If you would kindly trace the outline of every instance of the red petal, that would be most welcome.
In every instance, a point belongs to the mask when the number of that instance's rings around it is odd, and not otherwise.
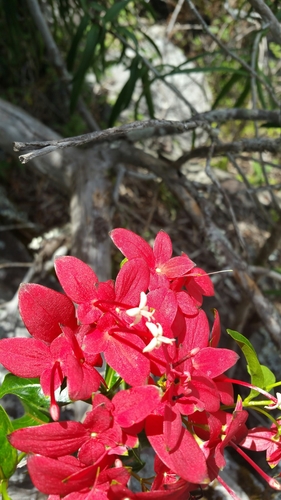
[[[123,302],[126,304],[136,306],[139,304],[141,292],[146,292],[148,286],[150,273],[148,267],[143,259],[134,259],[125,263],[120,270],[116,278],[115,287],[116,297],[116,301]]]
[[[239,355],[233,351],[228,349],[218,348],[202,348],[192,359],[193,364],[194,368],[203,372],[210,378],[214,378],[222,374],[236,363],[239,358]]]
[[[51,458],[38,455],[34,455],[28,458],[28,470],[33,483],[37,489],[46,494],[63,495],[81,490],[84,488],[92,486],[95,480],[96,473],[98,466],[94,465],[86,468],[82,468],[77,459],[77,465],[60,460],[56,460]],[[69,457],[63,457],[64,459]]]
[[[157,322],[161,323],[162,327],[164,327],[163,321],[170,327],[172,324],[176,316],[178,308],[177,297],[173,291],[166,288],[159,288],[152,291],[147,295],[147,304],[149,308],[155,309],[155,317]]]
[[[9,371],[18,377],[29,378],[38,377],[41,375],[42,371],[49,367],[51,368],[51,361],[50,348],[46,344],[39,340],[31,338],[11,338],[9,339],[4,339],[0,341],[0,363]]]
[[[182,433],[182,422],[181,415],[176,406],[172,407],[167,404],[165,405],[164,416],[163,431],[165,438],[167,451],[172,452],[177,446]]]
[[[135,424],[142,421],[148,415],[154,411],[154,410],[159,404],[161,400],[161,393],[160,389],[152,385],[135,387],[131,389],[118,392],[114,397],[112,401],[114,405],[114,415],[119,425],[123,427],[130,427]]]
[[[126,334],[118,333],[118,337],[111,335],[105,353],[104,353],[106,361],[128,384],[133,386],[137,385],[141,385],[145,383],[150,373],[150,364],[149,359],[142,353],[142,349],[146,346],[140,338],[133,334]]]
[[[248,417],[248,413],[244,410],[236,411],[234,410],[231,421],[226,431],[226,435],[223,441],[217,445],[215,452],[215,460],[216,464],[220,469],[224,467],[226,463],[223,453],[224,449],[230,442],[232,440],[239,443],[242,439],[246,435],[248,430],[245,425],[244,425]]]
[[[96,369],[85,363],[81,363],[73,356],[69,356],[67,362],[64,366],[64,371],[67,378],[67,385],[70,399],[75,401],[80,400],[85,400],[91,397],[93,393],[97,391],[103,379]]]
[[[205,457],[202,451],[191,434],[187,430],[182,427],[182,433],[179,440],[180,444],[176,449],[169,453],[167,450],[167,445],[163,431],[163,417],[156,415],[151,415],[147,417],[145,427],[147,436],[150,443],[160,458],[173,472],[177,474],[183,479],[192,483],[198,484],[206,482],[208,480],[208,476]]]
[[[9,442],[16,448],[27,453],[42,453],[46,456],[55,458],[61,456],[77,451],[86,439],[90,439],[90,435],[81,423],[72,421],[66,421],[62,422],[58,422],[45,424],[34,427],[29,427],[17,430],[9,435]]]
[[[187,278],[188,278],[188,289],[195,287],[200,290],[200,293],[205,296],[213,296],[214,294],[214,287],[210,277],[209,276],[203,269],[196,267],[195,267]]]
[[[65,256],[55,260],[55,269],[59,280],[65,292],[74,302],[78,304],[89,301],[95,297],[96,291],[95,286],[98,282],[98,278],[90,266],[89,266],[77,258],[69,256]]]
[[[166,262],[165,264],[161,266],[161,273],[167,275],[165,276],[169,279],[174,279],[183,276],[189,272],[194,266],[194,262],[189,259],[187,255],[183,254],[181,256],[175,257]]]
[[[163,231],[160,231],[156,236],[154,243],[153,250],[155,258],[156,265],[164,264],[167,261],[171,258],[172,254],[172,243],[170,238],[168,234]]]
[[[251,450],[258,451],[263,451],[267,449],[271,444],[273,439],[276,434],[276,429],[273,431],[267,428],[260,427],[256,427],[249,430],[247,436],[239,444],[239,445]]]
[[[61,333],[60,325],[65,325],[73,328],[77,327],[74,305],[68,297],[60,293],[46,287],[40,285],[27,283],[21,285],[19,292],[19,308],[21,316],[28,330],[34,338],[50,343]]]
[[[185,320],[186,325],[185,332],[185,339],[178,339],[182,343],[182,347],[179,351],[179,358],[183,357],[186,354],[195,348],[204,348],[208,346],[209,338],[209,333],[210,329],[207,317],[203,310],[199,310],[197,316],[191,317],[186,317]]]
[[[110,236],[114,243],[117,247],[128,259],[141,258],[145,260],[149,267],[154,268],[155,266],[155,260],[154,255],[152,249],[148,243],[142,238],[131,231],[126,229],[118,228],[111,231]]]
[[[213,381],[215,382],[215,383],[219,392],[221,401],[223,404],[228,406],[233,405],[234,401],[234,393],[233,386],[231,383],[227,382],[224,381],[223,375]]]
[[[194,316],[198,314],[198,308],[195,303],[191,296],[185,291],[179,291],[181,292],[177,292],[177,298],[178,304],[181,310],[185,315],[190,316]]]
[[[81,447],[78,454],[78,457],[81,462],[86,465],[91,465],[95,463],[99,460],[107,453],[106,448],[104,444],[97,441],[98,440],[92,439],[94,440],[90,440],[83,445]]]

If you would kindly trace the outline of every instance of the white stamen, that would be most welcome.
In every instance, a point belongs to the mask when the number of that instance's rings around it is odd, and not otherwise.
[[[149,343],[143,350],[142,352],[150,352],[156,348],[156,349],[160,347],[162,343],[169,344],[171,345],[176,339],[171,339],[163,336],[163,330],[162,325],[158,323],[154,324],[154,323],[147,321],[146,325],[150,332],[153,336],[152,340]]]
[[[135,318],[133,322],[130,326],[131,326],[135,325],[141,321],[142,317],[146,317],[145,318],[150,320],[154,313],[154,309],[153,311],[149,311],[149,309],[147,305],[147,296],[145,292],[141,292],[140,295],[140,302],[138,307],[132,308],[127,310],[126,313],[128,316],[133,317]]]

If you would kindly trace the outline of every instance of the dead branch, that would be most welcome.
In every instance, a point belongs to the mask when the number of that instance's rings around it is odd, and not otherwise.
[[[270,152],[274,154],[279,154],[281,151],[281,139],[257,138],[259,139],[242,139],[239,141],[228,143],[224,143],[216,144],[214,148],[214,152],[213,156],[221,156],[225,155],[229,153],[240,154],[243,152],[261,152],[266,151]],[[184,154],[177,160],[173,164],[174,167],[179,168],[186,162],[194,158],[205,158],[208,154],[209,146],[202,146]]]
[[[263,0],[249,0],[249,1],[252,6],[260,15],[264,23],[264,24],[268,25],[268,28],[272,36],[273,41],[278,44],[281,45],[281,28],[280,24],[269,7],[265,3]]]
[[[57,140],[53,140],[30,142],[14,142],[14,150],[24,153],[19,156],[21,162],[26,163],[32,159],[49,153],[58,149],[62,149],[74,146],[76,147],[91,143],[94,144],[100,144],[104,142],[113,142],[122,139],[126,139],[130,142],[140,141],[148,138],[179,134],[196,129],[198,127],[205,129],[212,122],[224,122],[230,120],[243,120],[266,121],[271,123],[276,126],[281,125],[281,118],[279,113],[274,111],[256,110],[237,109],[225,109],[198,114],[194,117],[185,121],[153,120],[148,120],[141,122],[133,122],[119,127],[115,127],[101,131],[89,133],[74,137]],[[241,149],[241,146],[235,146],[239,143],[234,143],[232,152],[251,151],[259,151],[254,144],[248,149]],[[206,156],[208,148],[200,152],[202,148],[195,150],[199,155]],[[214,153],[216,154],[218,147],[216,147]],[[225,145],[226,150],[229,145]]]

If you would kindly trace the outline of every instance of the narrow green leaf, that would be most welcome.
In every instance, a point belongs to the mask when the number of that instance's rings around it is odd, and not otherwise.
[[[85,48],[83,54],[82,54],[80,63],[76,72],[73,79],[73,85],[70,100],[70,108],[72,112],[76,105],[85,77],[85,75],[92,63],[96,47],[99,41],[100,29],[98,25],[93,25],[87,35]]]
[[[176,74],[180,74],[199,73],[211,73],[215,72],[222,73],[234,73],[243,76],[248,76],[248,72],[247,74],[246,71],[242,70],[238,70],[238,69],[225,66],[210,67],[204,66],[206,67],[192,67],[181,70],[176,69],[161,76],[165,77]]]
[[[71,72],[73,69],[75,59],[78,47],[81,40],[83,36],[84,32],[88,25],[90,21],[89,15],[85,15],[82,19],[72,40],[71,46],[67,56],[66,63],[67,61],[67,69]]]
[[[223,86],[219,92],[213,104],[212,109],[215,109],[220,102],[229,92],[235,84],[241,77],[241,75],[236,75],[238,74],[234,73]]]
[[[246,359],[248,372],[251,378],[251,384],[252,384],[263,389],[265,385],[264,381],[264,377],[262,368],[257,356],[254,348],[248,339],[241,334],[235,331],[231,330],[227,330],[227,333],[234,339],[241,349]],[[256,390],[251,390],[250,393],[246,399],[248,401],[259,394]]]
[[[23,400],[31,404],[36,408],[40,409],[48,409],[50,404],[48,399],[43,393],[38,379],[27,379],[21,378],[11,374],[7,374],[0,388],[0,398],[7,394],[14,394]]]
[[[17,464],[17,450],[13,447],[12,447],[7,439],[7,435],[11,433],[13,430],[12,424],[7,414],[1,405],[0,407],[0,479],[9,478],[14,472],[16,468]]]
[[[145,32],[141,31],[142,34],[154,48],[161,60],[162,60],[162,55],[158,47],[151,37],[148,36]]]
[[[142,75],[141,80],[142,78],[143,90],[143,94],[146,100],[150,118],[154,118],[155,117],[155,113],[152,95],[151,92],[151,82],[150,82],[147,68],[145,66],[145,71]]]
[[[129,78],[123,87],[112,109],[111,114],[109,120],[109,127],[113,126],[116,120],[122,111],[127,108],[131,100],[135,87],[137,81],[140,76],[140,71],[138,68],[139,60],[139,56],[136,56],[133,60],[130,67],[130,74]]]
[[[124,0],[116,3],[110,8],[107,11],[105,15],[102,20],[103,24],[108,23],[106,22],[111,22],[117,18],[121,10],[126,7],[126,5],[132,0]]]
[[[118,29],[118,33],[122,35],[125,39],[131,39],[133,42],[136,49],[138,48],[138,41],[134,33],[130,30],[123,26],[119,26]]]
[[[248,77],[247,79],[244,88],[242,92],[235,102],[233,107],[241,107],[246,99],[249,93],[250,93],[251,87],[250,79]]]

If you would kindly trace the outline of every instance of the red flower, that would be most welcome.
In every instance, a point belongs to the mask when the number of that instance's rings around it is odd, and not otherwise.
[[[118,463],[118,467],[111,467],[115,460],[114,456],[107,456],[97,463],[93,465],[86,467],[76,458],[72,456],[66,456],[55,459],[38,455],[34,455],[28,458],[28,470],[34,485],[42,492],[50,495],[48,500],[59,500],[62,496],[68,500],[87,500],[90,498],[96,498],[100,500],[104,500],[108,499],[107,492],[112,484],[126,485],[130,477],[129,472]]]
[[[0,341],[0,362],[11,372],[18,376],[28,378],[39,377],[44,394],[51,397],[51,414],[54,420],[58,420],[59,416],[58,406],[55,401],[54,392],[62,383],[65,376],[67,377],[67,384],[70,398],[74,400],[79,399],[88,399],[98,388],[103,379],[92,365],[101,366],[102,362],[100,354],[89,355],[82,350],[82,342],[89,327],[78,327],[73,304],[68,297],[52,290],[39,285],[26,284],[21,287],[19,295],[19,307],[24,322],[33,338],[22,338],[4,339]]]
[[[169,287],[169,281],[185,275],[196,265],[189,259],[187,255],[183,254],[179,257],[171,258],[172,254],[172,244],[169,236],[164,231],[160,231],[157,235],[154,242],[153,250],[147,242],[142,238],[129,230],[119,228],[111,231],[110,235],[114,243],[117,247],[125,256],[129,260],[142,258],[146,263],[150,272],[150,278],[149,289],[152,290],[162,286]]]
[[[98,394],[94,397],[92,410],[87,413],[83,424],[78,422],[70,421],[45,424],[35,427],[29,427],[17,430],[9,435],[9,440],[12,445],[18,449],[27,453],[31,453],[40,454],[52,458],[62,457],[71,453],[78,451],[78,458],[82,464],[88,466],[100,461],[105,455],[124,452],[126,450],[124,446],[120,448],[123,444],[123,435],[121,427],[115,421],[112,413],[113,405],[104,395]]]
[[[266,459],[271,468],[277,466],[281,459],[281,450],[280,429],[273,423],[269,429],[264,427],[259,427],[253,428],[249,430],[246,437],[239,444],[239,445],[251,450],[258,451],[262,451],[266,450]],[[278,424],[281,425],[281,421],[277,420]]]

